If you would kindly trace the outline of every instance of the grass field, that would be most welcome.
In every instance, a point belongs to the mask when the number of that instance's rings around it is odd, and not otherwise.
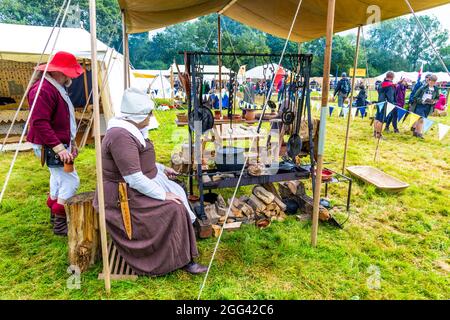
[[[373,162],[375,144],[367,119],[356,118],[352,125],[347,165],[373,165],[409,183],[410,187],[401,194],[387,194],[358,181],[353,186],[351,215],[343,230],[320,223],[317,249],[310,246],[310,221],[299,222],[293,216],[282,222],[275,222],[268,229],[260,230],[248,225],[237,231],[224,234],[202,298],[209,299],[450,299],[449,219],[450,173],[450,134],[441,141],[437,140],[436,126],[421,140],[414,139],[406,128],[399,135],[388,134],[387,139],[381,143],[378,163]],[[107,297],[102,282],[96,279],[101,267],[100,263],[81,277],[81,289],[68,289],[67,239],[53,236],[48,219],[48,210],[44,204],[48,187],[48,171],[41,168],[31,152],[20,153],[4,200],[0,208],[0,299],[196,299],[203,278],[191,276],[181,270],[156,278],[141,277],[136,281],[117,281],[112,283],[112,293]],[[174,144],[187,135],[184,130],[175,129],[175,112],[169,111],[156,114],[162,126],[151,133],[159,161],[167,164]],[[341,169],[346,120],[332,116],[328,123],[325,161],[332,163],[326,166],[337,170]],[[94,149],[87,147],[81,154],[76,164],[81,180],[81,192],[95,189],[95,168]],[[216,239],[198,241],[201,256],[198,261],[205,263],[209,262]],[[346,188],[342,185],[331,187],[331,200],[338,206],[344,204]],[[4,180],[12,155],[0,154],[0,181]],[[449,117],[434,119],[442,123],[450,124]],[[336,212],[337,217],[342,221],[346,216],[345,212]]]

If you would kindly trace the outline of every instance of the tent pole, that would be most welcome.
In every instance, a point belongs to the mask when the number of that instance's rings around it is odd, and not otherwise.
[[[99,215],[99,221],[101,241],[103,268],[104,279],[106,292],[109,294],[111,289],[110,280],[110,272],[107,245],[106,223],[105,216],[104,193],[102,170],[101,142],[100,133],[100,120],[99,103],[98,80],[97,48],[96,23],[96,0],[90,0],[89,3],[91,43],[91,66],[92,86],[93,102],[94,124],[95,149],[96,155],[96,169],[98,193]]]
[[[125,14],[123,10],[122,12],[122,27],[123,45],[124,65],[124,89],[125,89],[129,88],[130,84],[129,61],[129,50],[128,39],[128,35],[126,32],[126,25]]]
[[[171,92],[171,98],[173,104],[174,96],[174,80],[173,65],[171,65],[170,70],[170,76]]]
[[[327,18],[326,37],[326,46],[324,56],[323,81],[322,87],[321,112],[320,120],[319,137],[317,162],[316,175],[313,197],[313,213],[312,220],[311,243],[314,248],[317,244],[317,233],[318,229],[319,207],[322,175],[325,135],[326,121],[328,110],[328,99],[330,84],[330,68],[332,48],[332,43],[334,23],[335,7],[336,0],[328,0]]]
[[[218,54],[219,52],[218,59],[218,68],[219,68],[218,72],[219,86],[219,106],[221,117],[222,119],[222,107],[223,109],[222,102],[222,90],[221,92],[222,86],[222,58],[220,54],[221,52],[221,16],[219,13],[218,15],[217,21],[218,25]]]
[[[360,43],[361,26],[358,27],[355,52],[352,77],[351,90],[349,105],[349,112],[347,116],[347,122],[345,142],[344,153],[343,161],[342,174],[345,174],[348,146],[351,117],[351,113],[353,101],[355,86],[356,70],[358,63],[358,59]]]

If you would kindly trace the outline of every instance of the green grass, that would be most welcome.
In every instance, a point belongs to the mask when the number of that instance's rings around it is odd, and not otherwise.
[[[356,118],[352,124],[347,165],[372,165],[409,183],[410,187],[401,194],[384,193],[359,181],[353,184],[351,217],[343,230],[320,223],[317,249],[310,246],[310,221],[298,222],[291,216],[284,222],[275,222],[268,229],[260,230],[246,224],[239,231],[225,233],[202,298],[210,299],[450,299],[448,272],[438,266],[438,262],[450,264],[449,253],[450,226],[449,222],[450,168],[449,134],[443,141],[438,141],[436,127],[421,141],[413,138],[406,129],[400,135],[388,134],[387,139],[381,143],[378,163],[373,162],[375,143],[367,120]],[[102,281],[96,279],[101,267],[100,263],[81,276],[81,290],[67,289],[67,240],[53,235],[48,222],[48,210],[45,205],[48,182],[48,171],[40,166],[31,152],[24,152],[19,155],[5,198],[0,208],[0,299],[196,299],[203,277],[193,277],[182,271],[156,278],[141,277],[136,281],[113,281],[111,295],[106,295]],[[174,124],[175,112],[157,112],[161,127],[151,133],[159,161],[167,164],[174,145],[186,139],[186,129],[177,129]],[[332,116],[327,125],[326,162],[332,162],[328,167],[341,170],[346,121]],[[84,149],[76,163],[81,179],[81,191],[93,190],[95,186],[95,155],[93,147]],[[198,241],[201,263],[208,263],[216,239]],[[346,186],[331,186],[330,197],[336,205],[344,205]],[[0,181],[4,180],[12,155],[3,153],[0,157]],[[381,288],[372,290],[368,285],[373,277],[374,266],[379,270]],[[450,124],[449,118],[437,118],[438,122]],[[340,221],[347,216],[344,212],[336,212]],[[243,188],[240,192],[248,192],[248,188]]]

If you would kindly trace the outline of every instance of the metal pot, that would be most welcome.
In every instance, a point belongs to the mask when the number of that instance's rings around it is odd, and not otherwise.
[[[245,161],[244,152],[244,148],[232,147],[223,147],[217,149],[216,156],[216,166],[218,171],[222,172],[235,171],[241,171]]]

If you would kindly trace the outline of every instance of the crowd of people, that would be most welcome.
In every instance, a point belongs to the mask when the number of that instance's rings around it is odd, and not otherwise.
[[[397,83],[394,83],[395,72],[387,72],[384,80],[376,83],[376,88],[378,95],[377,104],[385,102],[385,104],[378,108],[374,120],[374,129],[373,134],[375,138],[383,138],[383,132],[391,132],[391,124],[394,133],[399,133],[398,124],[398,108],[405,109],[420,116],[420,119],[415,122],[411,128],[413,136],[418,138],[423,139],[423,131],[424,119],[431,115],[435,109],[444,110],[446,105],[446,92],[441,93],[437,84],[438,79],[436,75],[430,73],[426,75],[423,81],[418,80],[413,87],[410,95],[408,101],[406,101],[406,94],[410,80],[402,77]],[[333,97],[338,97],[338,107],[345,108],[345,101],[349,97],[351,90],[351,85],[345,71],[336,85]],[[365,116],[364,106],[365,107],[372,103],[367,100],[367,87],[364,82],[360,82],[357,86],[358,93],[352,106],[357,108],[357,114],[361,113],[361,116]],[[388,102],[395,106],[388,114],[386,111]],[[339,116],[344,116],[343,111]]]

